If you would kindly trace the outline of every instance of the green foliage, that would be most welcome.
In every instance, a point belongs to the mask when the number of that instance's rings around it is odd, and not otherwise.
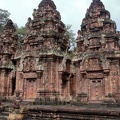
[[[5,25],[10,15],[10,13],[6,10],[4,10],[0,9],[0,23],[2,26]]]
[[[0,33],[3,29],[3,27],[0,23]]]
[[[75,48],[76,44],[75,39],[75,35],[73,31],[74,30],[71,30],[72,25],[66,25],[66,30],[67,30],[65,34],[68,36],[69,36],[70,44],[70,49],[73,50]]]
[[[3,27],[6,23],[9,18],[10,14],[7,10],[4,10],[0,9],[0,33],[3,29]]]
[[[26,35],[26,27],[23,27],[23,26],[19,28],[17,26],[16,33],[16,35],[17,33],[19,37],[22,38]]]
[[[18,25],[15,23],[13,23],[16,30],[18,29]]]

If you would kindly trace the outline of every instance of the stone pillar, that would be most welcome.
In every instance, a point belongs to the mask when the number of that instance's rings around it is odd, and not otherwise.
[[[90,102],[91,90],[91,86],[90,88],[91,83],[89,82],[91,82],[89,78],[88,81],[88,98]]]
[[[53,60],[52,60],[52,90],[54,92],[54,98],[56,98],[57,96],[56,92],[59,92],[57,90],[58,89],[58,83],[57,82],[59,81],[57,80],[57,75],[58,73],[56,72],[57,70],[56,70],[56,60],[53,58]],[[57,73],[57,74],[56,74]]]
[[[110,84],[108,78],[108,77],[109,76],[105,75],[104,79],[105,83],[104,81],[105,85],[104,83],[105,91],[105,95],[109,95],[108,94],[110,91]]]
[[[12,79],[9,79],[9,87],[8,92],[9,96],[12,96]]]
[[[50,63],[50,89],[51,95],[50,95],[52,98],[53,85],[53,83],[56,81],[53,81],[54,74],[53,76],[54,72],[53,74],[53,66],[54,62],[53,64],[53,58],[51,58],[49,59]],[[54,85],[54,87],[55,87],[55,86]]]
[[[40,92],[42,89],[42,84],[43,80],[42,79],[43,71],[41,70],[42,71],[37,71],[37,90],[36,97],[39,98],[40,96]]]
[[[24,99],[26,99],[26,94],[27,90],[26,92],[27,89],[27,85],[26,87],[27,83],[27,81],[28,80],[24,79],[24,83],[23,88]]]
[[[10,77],[10,72],[8,72],[7,81],[7,96],[11,96],[10,91],[10,87],[11,81],[9,75]]]
[[[19,90],[20,86],[20,75],[18,71],[16,71],[16,90]]]
[[[17,61],[16,70],[16,88],[15,88],[17,92],[17,90],[21,91],[21,94],[23,94],[23,83],[24,85],[23,80],[24,80],[23,76],[22,67],[20,63],[20,60]]]
[[[82,81],[80,73],[80,63],[78,62],[77,61],[75,65],[76,67],[76,84],[77,82],[76,87],[76,95],[78,95],[81,91],[82,93],[82,89],[80,89],[80,83],[82,83]]]
[[[37,71],[37,75],[36,86],[36,90],[37,88],[36,93],[36,98],[39,98],[40,96],[40,92],[39,94],[40,90],[40,81],[41,83],[40,78],[40,72]]]
[[[19,71],[16,71],[16,86],[15,91],[20,91],[20,96],[24,95],[23,94],[23,90],[24,88],[23,89],[24,80],[23,73]]]
[[[70,77],[67,82],[68,88],[67,93],[67,97],[70,98]]]
[[[62,72],[60,71],[58,72],[59,78],[59,89],[60,95],[60,99],[62,99],[62,94],[63,96],[62,89]]]
[[[56,77],[56,91],[59,92],[59,76],[58,72],[59,66],[59,59],[57,59],[56,64],[56,73],[55,71]]]
[[[2,69],[1,72],[1,93],[4,97],[5,91],[5,69]]]

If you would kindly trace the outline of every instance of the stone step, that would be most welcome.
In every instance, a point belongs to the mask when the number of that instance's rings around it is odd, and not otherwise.
[[[8,117],[9,113],[10,112],[2,112],[1,115],[5,115],[6,116],[7,115]]]
[[[0,115],[0,120],[9,120],[7,119],[8,117],[8,116]]]
[[[7,120],[8,116],[9,116],[9,112],[4,112],[6,111],[0,113],[0,120]]]
[[[0,120],[7,120],[9,119],[5,116],[0,116]]]

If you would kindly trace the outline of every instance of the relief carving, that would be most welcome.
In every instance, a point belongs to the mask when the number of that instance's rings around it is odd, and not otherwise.
[[[101,70],[102,68],[100,60],[97,58],[88,58],[90,59],[86,59],[84,62],[84,66],[86,69],[87,70]]]
[[[2,67],[7,67],[9,64],[9,58],[8,60],[7,56],[2,56],[1,61]]]
[[[27,71],[26,72],[30,71],[34,71],[35,69],[35,59],[31,57],[26,57],[23,62],[23,71]]]
[[[104,77],[103,73],[88,73],[87,76],[87,78],[94,78],[92,79],[97,78],[103,78]]]

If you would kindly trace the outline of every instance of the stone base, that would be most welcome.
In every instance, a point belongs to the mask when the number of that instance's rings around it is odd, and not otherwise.
[[[28,110],[29,111],[28,113],[30,114],[26,114],[26,119],[24,120],[39,120],[37,119],[46,120],[59,120],[57,119],[62,120],[97,120],[95,119],[102,120],[113,120],[117,119],[116,120],[120,118],[120,108],[116,108],[112,109],[114,108],[108,109],[110,108],[104,108],[104,109],[99,107],[99,108],[80,107],[70,106],[30,106]],[[39,113],[41,114],[38,114]]]

